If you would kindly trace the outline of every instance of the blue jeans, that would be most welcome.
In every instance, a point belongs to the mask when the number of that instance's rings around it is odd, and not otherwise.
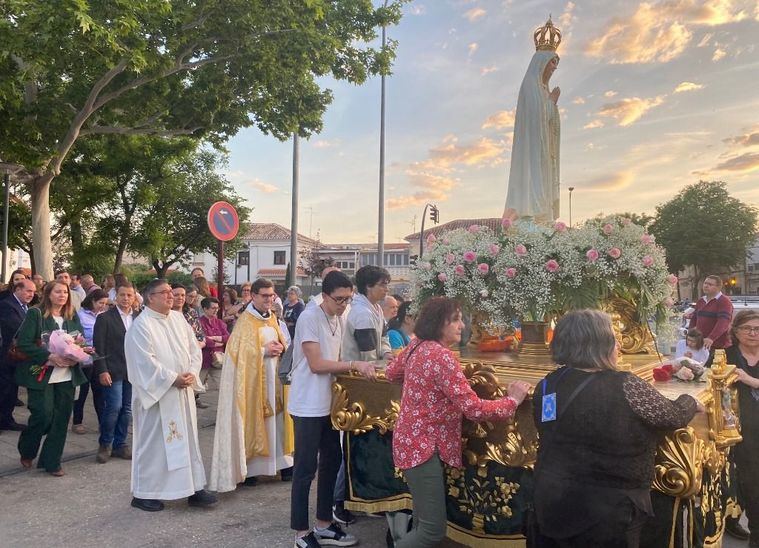
[[[102,401],[102,408],[100,418],[100,430],[99,445],[111,446],[115,449],[127,445],[127,437],[132,414],[131,409],[132,387],[128,380],[115,380],[110,387],[97,384],[96,389]]]

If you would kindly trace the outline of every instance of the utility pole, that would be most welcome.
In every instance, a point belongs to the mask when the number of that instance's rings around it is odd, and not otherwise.
[[[9,207],[10,185],[10,175],[6,172],[4,175],[4,187],[3,210],[3,226],[2,249],[2,254],[3,260],[2,267],[2,271],[0,279],[4,282],[7,278],[6,277],[9,260],[8,238],[9,230]]]
[[[386,77],[383,70],[381,77],[381,109],[380,132],[380,156],[379,179],[378,240],[378,266],[384,267],[384,207],[385,165],[385,114],[386,92]],[[386,26],[382,25],[382,52],[386,47]],[[388,0],[384,0],[383,8],[387,7]]]
[[[292,177],[292,193],[291,216],[291,231],[290,254],[290,280],[292,284],[297,285],[298,241],[297,243],[298,231],[298,197],[299,175],[299,137],[296,131],[293,135],[293,154]]]

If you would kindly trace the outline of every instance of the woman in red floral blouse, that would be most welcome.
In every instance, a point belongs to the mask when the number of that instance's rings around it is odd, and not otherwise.
[[[457,359],[448,347],[460,341],[463,324],[460,307],[454,300],[437,296],[426,303],[418,316],[415,328],[416,339],[388,365],[386,374],[389,381],[404,383],[400,411],[393,435],[393,452],[395,465],[404,471],[414,503],[414,529],[395,544],[397,548],[420,548],[435,545],[444,538],[446,530],[445,486],[442,463],[461,468],[461,428],[463,415],[474,421],[511,418],[531,387],[528,383],[517,381],[508,387],[508,396],[498,400],[482,400],[475,394],[464,375]]]

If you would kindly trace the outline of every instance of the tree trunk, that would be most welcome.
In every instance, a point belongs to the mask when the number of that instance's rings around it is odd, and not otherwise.
[[[70,235],[72,251],[72,255],[76,263],[75,268],[80,269],[81,265],[81,260],[85,254],[84,243],[84,236],[83,238],[81,223],[79,219],[75,219],[69,223]]]
[[[35,177],[30,184],[32,223],[32,234],[34,246],[33,250],[35,270],[47,281],[53,280],[53,264],[50,222],[50,208],[49,203],[50,185],[54,177],[53,173],[46,173]]]
[[[160,279],[165,278],[167,272],[170,264],[165,263],[161,264],[158,260],[153,260],[152,263],[153,266],[156,271],[156,278]]]
[[[131,223],[132,215],[130,214],[126,214],[123,224],[119,232],[119,240],[114,263],[114,273],[119,272],[121,268],[131,228]]]

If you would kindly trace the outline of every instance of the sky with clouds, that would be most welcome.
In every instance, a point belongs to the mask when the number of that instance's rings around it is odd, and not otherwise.
[[[399,25],[388,29],[388,36],[398,41],[397,59],[386,85],[386,242],[400,241],[418,225],[425,202],[438,204],[442,223],[461,217],[500,217],[505,201],[515,109],[520,83],[534,51],[532,32],[551,15],[563,34],[560,64],[550,83],[560,87],[562,218],[568,219],[568,187],[573,186],[573,220],[616,211],[654,212],[655,206],[673,197],[681,188],[700,179],[726,181],[732,195],[759,207],[759,2],[755,0],[667,0],[638,3],[626,1],[413,0]],[[300,233],[331,243],[376,241],[379,157],[380,78],[358,86],[325,80],[335,97],[325,116],[323,133],[300,142]],[[253,221],[290,224],[292,146],[250,129],[240,132],[230,143],[228,176],[254,209]]]

